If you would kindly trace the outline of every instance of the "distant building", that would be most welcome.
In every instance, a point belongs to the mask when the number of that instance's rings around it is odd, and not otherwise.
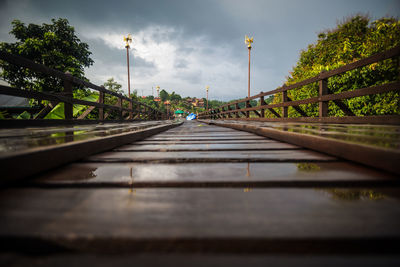
[[[187,103],[195,107],[204,107],[204,100],[202,99],[192,98],[189,98],[185,99]]]
[[[186,98],[185,100],[188,104],[192,104],[194,100],[195,99],[190,98]]]
[[[198,102],[198,107],[204,107],[204,100],[202,99],[201,98]]]

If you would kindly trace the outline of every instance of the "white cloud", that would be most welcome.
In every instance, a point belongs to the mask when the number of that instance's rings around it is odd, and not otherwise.
[[[184,96],[205,97],[205,85],[210,85],[210,95],[214,98],[222,98],[226,99],[241,95],[237,90],[246,85],[246,66],[241,66],[230,57],[232,48],[228,45],[215,45],[205,36],[198,36],[187,40],[182,29],[156,25],[153,25],[135,32],[131,31],[133,38],[130,52],[131,64],[131,87],[138,89],[139,94],[143,89],[145,94],[151,94],[151,88],[158,85],[170,92],[174,91]],[[102,62],[97,59],[95,65],[86,73],[92,81],[104,81],[111,76],[125,86],[127,80],[126,67],[126,62],[114,63]],[[111,49],[120,50],[122,54],[124,49],[123,35],[129,31],[125,30],[104,31],[97,29],[90,29],[85,34],[85,38],[100,40]],[[152,63],[152,67],[137,65],[132,56]]]

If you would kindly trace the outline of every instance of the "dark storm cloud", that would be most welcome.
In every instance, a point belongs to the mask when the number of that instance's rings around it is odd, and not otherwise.
[[[174,77],[187,81],[191,84],[195,85],[200,83],[202,80],[202,71],[181,71],[177,73],[176,73]]]
[[[126,54],[122,53],[121,50],[116,49],[108,46],[101,40],[99,39],[95,39],[87,40],[86,38],[82,38],[82,41],[86,42],[90,42],[89,49],[92,53],[91,57],[96,61],[97,58],[106,63],[111,64],[122,64],[126,58]]]
[[[218,1],[208,0],[149,0],[141,1],[135,0],[110,2],[109,0],[86,1],[76,0],[63,1],[53,0],[36,0],[32,1],[25,1],[31,13],[36,16],[41,14],[53,17],[66,17],[72,20],[94,25],[107,27],[118,26],[127,26],[139,29],[152,24],[171,26],[179,25],[186,29],[188,33],[196,35],[204,33],[209,33],[210,29],[221,34],[228,34],[227,29],[232,28],[235,24],[231,17],[227,16]],[[4,5],[11,5],[19,0],[12,0],[6,1]]]
[[[387,15],[400,16],[400,1],[392,0],[300,0],[140,0],[119,1],[101,0],[94,1],[74,0],[0,0],[0,41],[9,41],[13,39],[8,33],[11,29],[10,22],[15,18],[27,23],[49,23],[51,18],[67,18],[76,29],[78,37],[89,44],[95,61],[102,63],[91,68],[100,68],[92,73],[105,73],[113,66],[117,69],[124,66],[126,60],[124,50],[111,45],[101,38],[90,36],[90,31],[98,31],[102,33],[140,32],[152,26],[163,26],[160,31],[145,32],[152,36],[135,41],[145,45],[149,42],[172,44],[177,51],[169,70],[171,82],[176,82],[177,88],[180,81],[196,84],[206,84],[213,82],[213,88],[220,88],[209,93],[216,97],[234,97],[240,95],[241,90],[246,88],[246,74],[247,50],[243,42],[245,33],[255,37],[252,52],[252,67],[254,71],[252,86],[256,92],[261,90],[266,91],[274,89],[282,84],[286,76],[298,59],[299,51],[317,39],[317,33],[325,29],[335,27],[337,21],[347,16],[357,13],[369,13],[374,19]],[[140,57],[137,53],[133,53],[136,75],[148,76],[165,71],[148,55]],[[166,53],[159,57],[169,57]],[[164,29],[173,29],[172,33]]]

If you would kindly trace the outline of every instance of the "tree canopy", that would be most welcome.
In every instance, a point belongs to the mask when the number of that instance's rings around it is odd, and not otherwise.
[[[124,94],[123,90],[121,90],[122,86],[122,85],[115,81],[113,77],[109,78],[103,85],[107,90],[120,94]]]
[[[369,16],[357,15],[346,19],[337,25],[335,29],[323,31],[318,36],[317,42],[310,45],[300,53],[300,58],[287,79],[287,86],[318,75],[322,71],[329,71],[358,60],[400,45],[400,21],[394,18],[382,18],[371,22]],[[398,59],[389,59],[384,61],[351,71],[328,79],[328,87],[331,92],[335,93],[373,86],[394,81],[398,78],[399,70]],[[360,97],[342,101],[357,115],[400,114],[399,93],[389,93]],[[293,100],[297,100],[318,96],[318,85],[314,83],[295,90],[290,90],[287,95]],[[301,106],[308,116],[318,116],[318,103]],[[331,102],[329,108],[329,116],[344,116],[343,112]],[[296,111],[290,108],[289,116],[294,117],[299,116]],[[275,97],[274,102],[281,102],[281,94]]]
[[[68,20],[60,18],[58,20],[52,19],[50,24],[43,23],[42,25],[31,24],[27,25],[18,20],[12,21],[12,29],[10,33],[18,40],[14,43],[0,42],[0,49],[12,54],[18,55],[57,70],[70,73],[74,76],[79,78],[84,79],[84,67],[90,67],[94,62],[90,57],[91,53],[88,44],[81,42],[75,33],[74,27],[70,26]],[[0,61],[0,68],[2,68],[1,76],[11,85],[22,89],[42,91],[62,91],[62,80],[51,77],[20,67]]]
[[[163,89],[163,90],[160,91],[160,94],[159,94],[162,101],[166,101],[169,97],[169,95],[167,91]]]

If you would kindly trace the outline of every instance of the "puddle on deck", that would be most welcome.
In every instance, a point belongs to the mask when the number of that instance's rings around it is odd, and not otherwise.
[[[319,136],[327,138],[340,140],[348,142],[375,146],[385,148],[400,149],[400,126],[390,125],[343,124],[333,124],[311,123],[292,123],[268,122],[230,121],[221,121],[221,123],[249,124],[252,125],[265,128],[271,128],[283,131]]]
[[[128,132],[132,132],[160,125],[168,124],[170,122],[160,121],[152,121],[148,122],[127,123],[87,125],[71,126],[45,127],[18,128],[14,129],[0,129],[0,154],[8,152],[18,151],[33,148],[67,143],[69,142],[86,140],[94,138],[109,136]]]
[[[337,162],[307,163],[302,163],[191,163],[185,163],[169,164],[159,163],[155,164],[137,163],[112,163],[108,164],[98,163],[74,163],[55,170],[43,174],[35,180],[34,184],[72,184],[76,183],[91,184],[101,184],[103,183],[121,185],[125,186],[137,183],[203,183],[224,182],[228,183],[233,182],[282,182],[305,181],[313,182],[334,181],[344,182],[353,181],[366,182],[379,180],[382,181],[392,181],[396,178],[390,174],[366,168],[360,165],[352,164],[345,162]]]

